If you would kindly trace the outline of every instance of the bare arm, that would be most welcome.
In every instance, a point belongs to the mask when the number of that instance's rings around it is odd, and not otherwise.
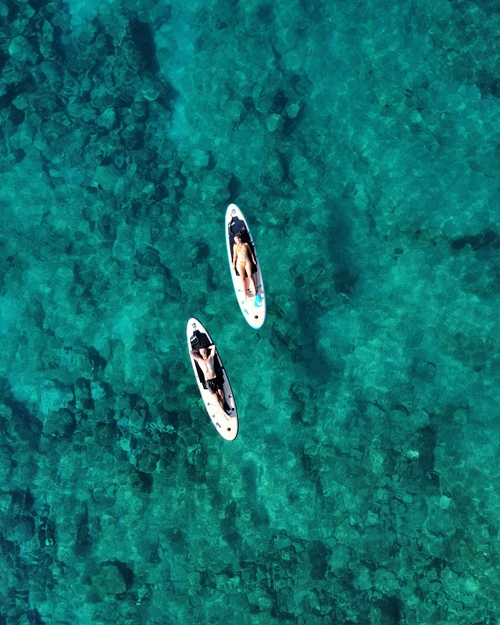
[[[253,262],[255,266],[257,266],[257,262],[253,253],[253,251],[251,247],[247,243],[247,250],[252,259]]]
[[[210,347],[210,355],[212,358],[215,354],[216,350],[215,344],[212,344]]]

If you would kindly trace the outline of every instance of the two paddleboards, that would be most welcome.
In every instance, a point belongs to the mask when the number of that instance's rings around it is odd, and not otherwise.
[[[213,424],[220,436],[229,441],[235,440],[238,434],[239,426],[237,410],[231,386],[219,354],[207,330],[198,319],[192,318],[188,320],[186,332],[189,352],[195,377],[204,406]],[[245,217],[237,205],[231,203],[227,209],[225,218],[226,244],[231,276],[237,300],[241,311],[246,320],[253,329],[260,329],[264,323],[266,315],[266,303],[262,273],[254,242]],[[235,236],[239,236],[246,260],[244,268],[249,267],[253,282],[246,277],[244,281],[237,271],[244,266],[239,262],[233,264],[233,255],[238,252],[235,248]],[[207,370],[210,370],[210,376],[216,375],[207,380]],[[207,363],[202,357],[211,359],[207,369]]]

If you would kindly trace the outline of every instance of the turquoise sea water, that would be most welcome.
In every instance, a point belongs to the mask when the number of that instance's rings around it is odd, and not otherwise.
[[[198,624],[403,625],[495,625],[500,622],[499,355],[500,7],[498,0],[319,1],[117,1],[0,0],[1,135],[0,236],[0,625]],[[233,444],[221,440],[203,411],[187,353],[185,325],[193,314],[203,321],[216,341],[234,389],[240,413],[240,435]],[[237,202],[249,220],[264,273],[268,310],[266,325],[255,333],[240,315],[227,267],[223,218],[228,202]]]

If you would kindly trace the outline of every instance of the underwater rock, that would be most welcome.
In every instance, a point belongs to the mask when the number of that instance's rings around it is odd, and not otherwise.
[[[12,59],[22,63],[33,64],[36,62],[37,56],[37,52],[29,41],[24,36],[17,36],[12,39],[8,47],[8,51]]]
[[[324,579],[328,569],[328,565],[327,558],[330,554],[329,549],[320,541],[312,541],[308,546],[307,553],[309,560],[311,569],[310,574],[312,580],[317,581]]]
[[[53,114],[63,106],[57,95],[50,93],[45,93],[38,98],[33,101],[33,109],[43,118],[41,119],[50,120]]]
[[[210,161],[210,154],[202,149],[195,148],[189,155],[185,160],[182,166],[181,171],[183,175],[189,176],[191,173],[196,172],[207,167]]]
[[[92,381],[90,386],[91,388],[91,394],[92,400],[99,401],[106,399],[107,392],[105,386],[101,382],[97,381]]]
[[[45,20],[42,29],[42,39],[39,45],[40,53],[45,59],[52,60],[56,58],[57,54],[53,45],[54,39],[54,28],[49,21]]]
[[[74,402],[74,395],[72,389],[66,386],[60,385],[52,381],[46,381],[43,386],[41,392],[41,411],[44,416],[48,416],[52,413],[69,407],[72,402]]]
[[[143,129],[141,124],[128,124],[120,133],[121,138],[124,144],[127,149],[134,149],[143,142]]]
[[[283,157],[277,153],[273,153],[264,161],[263,165],[262,182],[272,187],[279,187],[285,179],[287,175],[287,171],[285,167],[285,163]]]
[[[8,477],[11,469],[12,463],[11,453],[7,447],[0,447],[0,479],[3,483]]]
[[[92,577],[92,585],[103,599],[105,596],[121,594],[127,590],[127,586],[123,576],[115,564],[106,562],[101,564],[98,571]]]
[[[353,584],[355,588],[361,591],[366,591],[371,589],[373,585],[370,572],[365,566],[360,566],[354,579]]]
[[[266,125],[268,132],[274,132],[277,130],[282,130],[285,122],[285,118],[278,114],[272,114],[267,118]]]
[[[30,104],[29,96],[26,95],[28,94],[19,94],[12,102],[13,106],[20,111],[24,111],[29,107],[31,103]]]
[[[374,586],[380,591],[385,594],[395,590],[399,585],[397,578],[394,572],[385,568],[381,567],[375,571],[374,576]]]
[[[35,523],[33,517],[27,516],[22,516],[16,521],[15,526],[10,528],[6,535],[7,538],[19,544],[22,544],[31,540],[35,533]]]
[[[203,170],[198,177],[193,176],[188,181],[188,185],[184,191],[184,195],[186,199],[194,204],[198,204],[205,207],[213,207],[222,205],[228,203],[230,198],[229,185],[232,177],[226,172],[219,170],[215,170],[211,171]]]
[[[145,82],[141,88],[141,94],[147,102],[152,102],[158,99],[161,92],[161,88],[160,85],[149,82]]]
[[[101,189],[107,192],[112,192],[120,176],[114,165],[108,165],[106,166],[97,166],[95,172],[92,182],[92,186],[96,188]]]
[[[74,414],[66,409],[62,409],[55,412],[51,412],[44,420],[43,432],[47,435],[60,438],[70,435],[74,430],[76,425]]]
[[[88,409],[92,407],[92,403],[90,381],[85,378],[80,378],[76,381],[75,388],[75,404],[77,410],[84,410]]]
[[[18,65],[9,59],[5,64],[2,72],[0,77],[0,81],[5,85],[21,92],[22,88],[21,85],[27,81],[27,76],[24,71],[22,67],[18,67]]]
[[[137,464],[137,468],[140,472],[147,473],[152,473],[155,471],[159,458],[159,457],[153,454],[145,453],[138,459]]]
[[[116,114],[115,110],[111,107],[107,107],[102,114],[98,117],[96,121],[97,125],[101,127],[109,130],[115,125],[116,119]]]
[[[289,119],[295,119],[298,115],[300,111],[301,107],[299,103],[295,102],[291,104],[286,108],[286,112],[287,114]]]

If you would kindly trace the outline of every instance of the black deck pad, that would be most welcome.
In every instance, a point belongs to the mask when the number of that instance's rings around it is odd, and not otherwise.
[[[239,234],[243,243],[247,243],[250,247],[255,256],[255,250],[254,246],[247,229],[244,221],[240,219],[237,216],[232,218],[232,220],[228,227],[228,233],[230,242],[231,256],[233,260],[234,236]],[[252,267],[252,274],[256,274],[257,268],[251,260],[250,260]],[[240,275],[236,268],[235,272],[237,276]]]
[[[198,350],[203,347],[208,347],[210,344],[208,337],[205,333],[200,332],[199,330],[195,330],[193,334],[190,339],[191,347],[194,350]]]

